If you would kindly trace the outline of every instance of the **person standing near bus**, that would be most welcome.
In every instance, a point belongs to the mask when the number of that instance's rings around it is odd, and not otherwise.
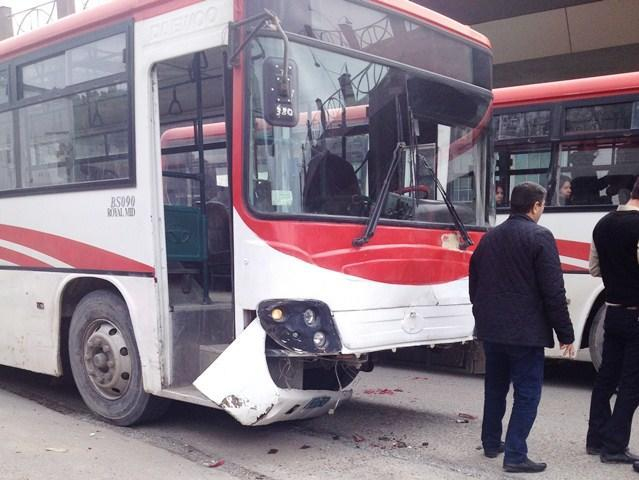
[[[590,271],[593,276],[601,276],[605,287],[606,314],[604,322],[605,333],[601,365],[592,391],[588,431],[586,441],[587,453],[599,456],[603,463],[634,463],[634,469],[639,471],[639,456],[631,454],[627,449],[630,439],[632,419],[639,402],[639,177],[634,184],[629,201],[601,219],[594,227],[590,258]],[[617,390],[617,397],[614,408],[611,412],[610,399]]]
[[[511,216],[506,221],[487,233],[481,240],[470,260],[469,291],[476,323],[475,337],[483,342],[486,360],[484,408],[481,438],[485,456],[492,458],[505,451],[503,467],[506,472],[539,472],[545,470],[546,464],[529,460],[526,441],[535,419],[541,395],[544,369],[544,347],[554,347],[553,329],[555,331],[565,355],[574,356],[574,334],[567,307],[562,271],[554,237],[550,231],[537,224],[544,210],[546,190],[534,182],[524,182],[513,189],[510,199]],[[505,439],[502,443],[502,421],[506,407],[506,398],[512,382],[514,390],[514,403]]]

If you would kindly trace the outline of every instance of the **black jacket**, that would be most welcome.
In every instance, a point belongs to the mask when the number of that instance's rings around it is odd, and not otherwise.
[[[568,344],[574,342],[574,333],[568,312],[560,261],[554,237],[549,230],[538,225],[526,215],[511,215],[508,220],[487,233],[480,242],[471,258],[470,267],[469,290],[475,318],[475,335],[480,340],[512,345],[554,347],[553,328],[561,343]]]

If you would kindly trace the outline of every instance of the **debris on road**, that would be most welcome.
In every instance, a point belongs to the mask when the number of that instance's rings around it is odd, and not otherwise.
[[[393,395],[397,391],[403,391],[399,389],[391,390],[393,389],[383,388],[378,388],[376,389],[368,389],[364,390],[364,393],[370,395]]]
[[[311,448],[311,446],[306,444],[303,445],[299,448],[302,449],[307,449]]]
[[[366,439],[362,436],[356,433],[352,435],[353,441],[358,442],[356,443],[362,442]]]
[[[473,415],[461,412],[459,414],[458,412],[458,417],[464,419],[471,420],[475,420],[479,417]]]
[[[64,448],[50,447],[48,447],[44,450],[51,452],[60,453],[64,453],[68,452],[68,449]]]
[[[268,450],[267,454],[274,454],[278,453],[279,450],[274,448],[273,448],[269,450]]]
[[[211,462],[204,463],[204,467],[205,466],[209,468],[216,468],[221,466],[225,463],[224,459],[219,459],[219,460]]]

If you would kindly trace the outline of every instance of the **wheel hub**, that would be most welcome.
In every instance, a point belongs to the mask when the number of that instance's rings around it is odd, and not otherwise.
[[[88,377],[96,391],[106,398],[111,399],[118,399],[124,394],[128,387],[131,375],[131,360],[126,342],[119,328],[106,319],[100,319],[85,340],[84,361]]]

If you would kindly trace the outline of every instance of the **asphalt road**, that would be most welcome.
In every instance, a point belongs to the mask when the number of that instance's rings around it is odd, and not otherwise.
[[[99,421],[87,411],[73,387],[47,377],[0,367],[0,434],[3,438],[0,448],[0,479],[73,478],[60,461],[50,462],[51,457],[68,455],[67,462],[86,464],[84,470],[94,471],[93,478],[158,478],[153,472],[158,469],[171,476],[167,464],[182,471],[181,478],[293,479],[403,479],[522,478],[516,474],[505,474],[501,468],[501,457],[493,460],[483,457],[479,441],[483,387],[482,377],[403,366],[377,366],[373,372],[360,375],[354,387],[354,399],[339,406],[334,414],[307,421],[283,423],[259,428],[243,427],[223,412],[175,402],[166,416],[156,423],[132,428],[115,427]],[[628,465],[604,465],[595,457],[586,455],[584,445],[590,389],[594,377],[590,365],[565,362],[549,364],[538,418],[529,440],[530,458],[550,464],[547,472],[533,476],[538,479],[574,479],[639,478]],[[639,425],[635,424],[635,434],[630,449],[639,452]],[[43,431],[52,433],[47,444],[42,443]],[[36,472],[39,465],[47,465],[44,475]],[[46,451],[52,444],[65,452]],[[26,450],[31,451],[32,462],[24,460]],[[221,459],[224,464],[214,468],[208,467]],[[32,415],[17,414],[31,409]],[[85,448],[83,455],[72,456]],[[53,469],[60,464],[60,473]]]

